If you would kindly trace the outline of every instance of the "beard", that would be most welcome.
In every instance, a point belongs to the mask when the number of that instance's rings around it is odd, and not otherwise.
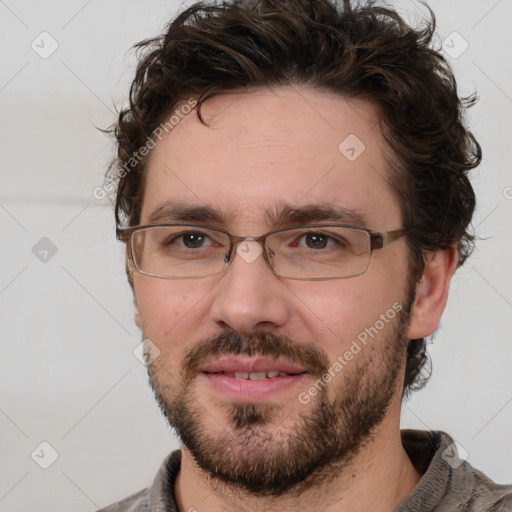
[[[184,357],[179,376],[172,375],[160,365],[154,364],[148,366],[150,384],[162,412],[207,479],[216,485],[225,485],[226,489],[242,491],[256,497],[298,496],[307,490],[335,479],[371,439],[375,428],[380,425],[393,398],[402,389],[398,379],[402,376],[408,339],[406,335],[414,296],[409,296],[404,306],[378,337],[372,338],[350,362],[312,397],[309,403],[297,411],[295,407],[283,418],[285,408],[282,403],[249,403],[219,402],[223,419],[222,424],[209,415],[207,408],[211,404],[202,404],[195,387],[201,368],[206,362],[224,355],[239,355],[280,357],[303,366],[314,380],[308,387],[330,370],[327,355],[313,343],[298,343],[270,332],[258,332],[249,337],[228,331],[194,345]],[[284,421],[293,420],[292,428],[284,428]]]

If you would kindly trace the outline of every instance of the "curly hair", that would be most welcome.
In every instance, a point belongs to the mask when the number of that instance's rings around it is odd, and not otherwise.
[[[142,53],[130,91],[128,107],[120,111],[118,121],[111,129],[117,141],[117,156],[106,173],[111,189],[116,188],[115,213],[117,226],[139,224],[144,190],[144,170],[147,157],[140,157],[140,149],[155,139],[155,130],[178,106],[192,97],[200,122],[202,102],[218,93],[250,88],[301,85],[369,101],[378,112],[382,132],[390,150],[388,183],[400,206],[404,225],[408,230],[410,282],[416,284],[425,269],[424,257],[427,253],[457,245],[458,265],[462,265],[473,249],[474,237],[468,230],[475,206],[475,196],[467,174],[481,162],[481,147],[464,123],[465,110],[476,102],[476,95],[460,98],[451,66],[434,46],[436,19],[429,7],[430,18],[417,28],[411,27],[395,10],[375,5],[372,0],[362,4],[344,0],[228,0],[221,2],[199,2],[186,9],[171,22],[161,36],[138,43],[135,48]],[[428,379],[423,370],[428,360],[425,339],[409,340],[403,394],[422,387]]]

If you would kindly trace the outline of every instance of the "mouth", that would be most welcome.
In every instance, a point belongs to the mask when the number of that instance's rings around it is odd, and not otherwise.
[[[224,357],[208,363],[201,368],[201,372],[209,386],[226,398],[240,402],[259,402],[264,401],[278,394],[283,393],[297,385],[308,373],[304,368],[296,364],[278,359],[233,356]]]
[[[305,368],[295,363],[288,361],[274,358],[264,357],[238,356],[223,356],[218,359],[206,363],[201,369],[202,373],[219,374],[224,374],[233,378],[255,380],[307,373]]]
[[[217,375],[224,375],[227,377],[238,379],[255,381],[257,380],[270,379],[278,377],[284,377],[292,375],[299,375],[307,372],[294,373],[290,373],[274,370],[269,371],[257,372],[204,372],[202,373]]]

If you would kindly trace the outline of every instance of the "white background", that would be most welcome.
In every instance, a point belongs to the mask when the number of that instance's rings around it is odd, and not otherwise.
[[[1,225],[0,308],[2,335],[0,362],[0,511],[50,510],[54,512],[94,510],[149,485],[164,455],[179,445],[160,414],[147,383],[146,369],[131,353],[141,339],[132,319],[131,293],[124,274],[122,250],[115,240],[112,207],[92,197],[112,153],[111,142],[94,127],[105,127],[115,120],[114,107],[124,101],[134,69],[134,55],[127,50],[138,40],[159,34],[180,3],[160,0],[84,0],[52,1],[0,0],[0,134],[1,154],[0,221]],[[499,483],[512,482],[512,410],[511,341],[512,286],[511,255],[512,175],[510,168],[512,101],[512,72],[510,68],[512,3],[507,1],[435,1],[429,2],[438,16],[440,40],[457,31],[470,46],[458,59],[451,59],[464,95],[476,88],[482,99],[468,119],[484,149],[484,162],[472,177],[478,196],[478,209],[474,224],[482,240],[470,262],[456,276],[440,331],[431,347],[434,373],[428,388],[412,397],[403,407],[403,427],[447,430],[469,452],[469,461]],[[42,59],[30,46],[42,31],[48,31],[60,46],[48,59]],[[39,467],[30,455],[45,440],[58,452],[58,459],[46,470]],[[59,251],[44,264],[31,251],[42,237],[48,237]],[[419,5],[406,0],[400,4],[406,11],[421,13]]]

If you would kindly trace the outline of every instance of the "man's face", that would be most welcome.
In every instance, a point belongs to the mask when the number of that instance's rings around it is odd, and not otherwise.
[[[161,354],[149,367],[151,382],[164,413],[177,430],[185,446],[207,474],[255,493],[277,495],[294,487],[329,464],[347,464],[392,409],[398,415],[411,298],[408,285],[406,244],[403,237],[373,254],[367,273],[352,278],[321,281],[299,281],[274,276],[261,255],[253,260],[238,252],[226,271],[217,276],[198,279],[165,280],[134,273],[134,288],[142,334],[159,348]],[[351,224],[350,212],[366,219],[365,227],[382,232],[402,228],[400,209],[386,181],[388,171],[376,114],[368,104],[305,88],[284,87],[241,94],[225,94],[206,101],[201,112],[210,126],[203,126],[192,112],[155,146],[147,166],[141,224],[154,223],[157,208],[160,222],[184,222],[182,218],[162,216],[162,206],[178,205],[197,208],[189,222],[224,228],[236,235],[253,238],[278,227],[267,223],[267,212],[329,205],[349,212],[346,223]],[[239,364],[241,373],[277,370],[292,374],[251,381],[233,376]],[[206,207],[223,213],[224,222],[204,217]],[[320,376],[329,371],[331,376],[318,384]],[[331,218],[313,220],[331,222]]]

